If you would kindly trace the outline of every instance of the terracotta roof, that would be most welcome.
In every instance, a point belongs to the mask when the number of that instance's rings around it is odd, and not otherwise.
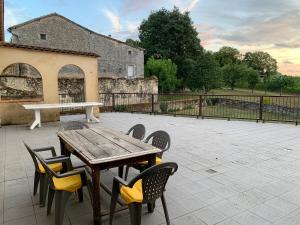
[[[18,24],[8,28],[8,31],[11,32],[12,32],[12,30],[23,26],[34,22],[42,20],[42,19],[50,17],[55,16],[59,17],[81,28],[89,32],[107,39],[109,40],[123,44],[124,44],[133,48],[138,49],[143,51],[144,49],[139,47],[135,47],[130,45],[127,43],[113,38],[96,32],[89,29],[67,18],[57,13],[53,13],[39,17],[33,19],[25,22],[23,23]]]
[[[35,46],[23,45],[11,43],[4,42],[0,42],[0,48],[1,46],[5,47],[16,48],[32,50],[48,52],[52,52],[65,54],[78,55],[93,57],[100,57],[99,55],[95,53],[85,52],[76,51],[60,49],[50,48],[41,47]]]

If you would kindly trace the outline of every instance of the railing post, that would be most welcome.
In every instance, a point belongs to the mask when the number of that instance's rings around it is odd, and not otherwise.
[[[115,111],[115,95],[116,94],[112,93],[112,111]]]
[[[263,96],[260,96],[259,111],[259,120],[261,120],[262,122],[263,118],[263,99],[264,101]]]
[[[202,111],[203,99],[202,95],[199,95],[199,105],[198,109],[199,109],[198,113],[198,117],[202,117]]]
[[[151,100],[152,98],[151,103],[151,113],[154,114],[154,94],[151,94]]]

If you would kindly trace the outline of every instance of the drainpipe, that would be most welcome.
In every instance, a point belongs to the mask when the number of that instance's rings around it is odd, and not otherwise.
[[[0,0],[0,42],[5,41],[4,26],[4,0]]]

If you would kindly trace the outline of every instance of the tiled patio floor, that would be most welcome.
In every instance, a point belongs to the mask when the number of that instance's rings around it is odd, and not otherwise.
[[[268,224],[285,225],[295,225],[300,224],[300,128],[294,125],[247,122],[243,121],[205,120],[190,118],[144,115],[140,114],[102,113],[100,123],[91,126],[105,126],[124,131],[136,123],[143,123],[147,129],[147,136],[151,132],[162,128],[170,134],[172,141],[171,149],[164,157],[164,161],[176,161],[179,165],[179,170],[169,181],[166,194],[172,225],[209,225],[213,224],[224,225],[264,225]],[[59,144],[56,135],[59,123],[43,124],[42,128],[31,131],[25,126],[9,126],[0,128],[0,225],[47,225],[53,224],[53,212],[50,218],[46,216],[45,208],[40,208],[37,202],[37,197],[32,197],[33,171],[32,162],[22,143],[22,139],[34,147],[51,145],[55,145],[59,154]],[[69,203],[64,225],[85,225],[92,224],[92,212],[86,191],[84,203],[78,203],[72,198]],[[165,223],[162,207],[158,202],[154,214],[148,214],[144,208],[143,225],[156,225]],[[125,225],[129,224],[129,213],[125,211],[116,216],[114,224]],[[104,171],[102,177],[106,182],[110,182],[113,171]],[[81,115],[61,118],[65,120],[82,119]],[[106,195],[103,201],[104,207],[108,207],[109,199]],[[103,223],[107,224],[106,216]]]

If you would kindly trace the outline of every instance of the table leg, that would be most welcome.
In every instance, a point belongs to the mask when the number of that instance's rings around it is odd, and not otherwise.
[[[36,126],[41,127],[41,122],[40,109],[35,109],[34,112],[35,119],[31,125],[30,128],[32,131]]]
[[[97,169],[92,169],[92,185],[93,189],[92,194],[93,202],[92,200],[93,206],[93,217],[94,225],[100,225],[102,224],[101,217],[101,213],[100,194],[100,171]]]
[[[118,169],[118,176],[122,178],[123,178],[123,176],[124,166],[120,166]]]
[[[97,122],[101,122],[94,116],[93,111],[93,107],[86,107],[86,117],[88,122],[92,121]]]
[[[155,165],[156,165],[156,154],[152,154],[154,155],[150,155],[148,161],[148,166],[149,168]],[[149,203],[147,204],[148,210],[149,213],[153,213],[155,208],[155,202],[151,203]]]

